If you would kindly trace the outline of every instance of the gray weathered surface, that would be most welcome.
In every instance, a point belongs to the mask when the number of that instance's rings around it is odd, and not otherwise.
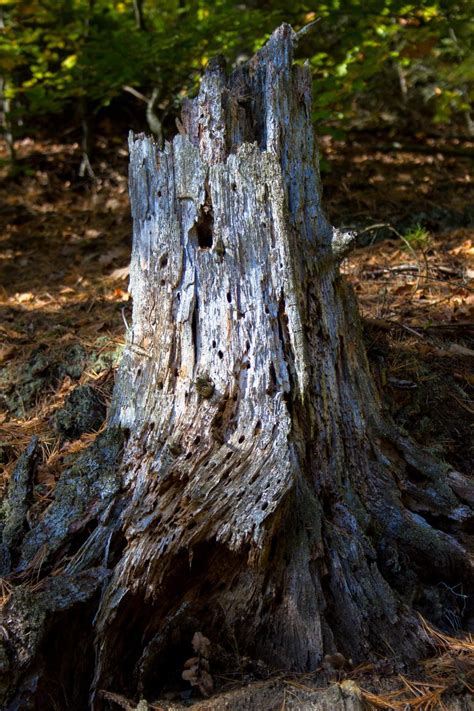
[[[385,416],[370,377],[354,297],[339,274],[338,262],[352,238],[332,229],[323,215],[311,116],[309,69],[292,64],[294,32],[284,24],[251,61],[228,77],[220,60],[211,61],[197,98],[185,104],[179,135],[160,152],[150,137],[130,138],[130,191],[135,230],[130,285],[133,297],[133,327],[116,384],[109,433],[69,479],[58,485],[56,502],[23,542],[21,569],[26,572],[42,554],[44,580],[68,551],[64,574],[81,580],[95,566],[100,566],[101,597],[88,579],[83,600],[77,591],[69,600],[84,621],[83,646],[94,657],[84,675],[92,687],[91,708],[105,708],[100,689],[151,699],[170,679],[179,678],[194,632],[200,631],[212,640],[211,668],[234,668],[242,654],[278,669],[316,670],[325,654],[338,652],[354,662],[387,655],[405,664],[427,650],[427,640],[412,606],[462,616],[439,585],[472,585],[472,567],[461,536],[473,513],[452,491],[462,486],[462,499],[469,504],[468,485],[401,435]],[[32,649],[21,673],[36,684],[14,693],[42,700],[52,693],[47,681],[53,663]],[[60,614],[60,605],[35,623],[38,643]],[[74,688],[64,661],[64,688]],[[7,606],[7,620],[15,616],[15,598]],[[441,509],[444,531],[433,525]],[[125,442],[119,467],[120,432]],[[87,687],[78,698],[84,708]]]

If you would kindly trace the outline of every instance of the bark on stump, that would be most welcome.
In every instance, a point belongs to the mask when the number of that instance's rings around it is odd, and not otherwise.
[[[407,664],[428,649],[416,610],[445,604],[447,616],[468,612],[450,609],[442,586],[472,586],[472,566],[462,538],[472,520],[472,485],[461,475],[452,473],[395,428],[380,403],[369,372],[356,303],[337,266],[352,238],[330,227],[323,214],[312,123],[309,68],[292,64],[296,33],[283,24],[255,57],[228,77],[221,59],[210,61],[197,98],[185,104],[179,134],[161,150],[145,135],[130,139],[130,189],[134,228],[131,280],[133,325],[117,380],[108,429],[58,483],[55,502],[19,543],[4,542],[4,561],[15,587],[4,609],[0,691],[4,708],[108,708],[99,690],[152,699],[171,677],[179,679],[194,632],[201,631],[212,643],[217,665],[234,665],[244,655],[279,670],[316,670],[325,655],[338,652],[355,662],[382,656]]]

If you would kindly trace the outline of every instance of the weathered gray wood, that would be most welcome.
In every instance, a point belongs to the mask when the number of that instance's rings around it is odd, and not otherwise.
[[[64,575],[79,579],[95,566],[108,569],[99,602],[88,582],[89,604],[77,609],[84,622],[83,644],[91,644],[91,610],[95,658],[84,684],[92,685],[91,708],[104,708],[103,690],[152,699],[172,675],[180,677],[194,631],[201,631],[212,643],[211,669],[235,665],[242,654],[277,669],[316,670],[326,654],[338,653],[355,662],[381,655],[406,664],[427,650],[427,639],[413,608],[434,600],[453,614],[437,585],[472,585],[472,566],[461,536],[473,513],[454,493],[460,480],[394,428],[380,404],[369,373],[355,301],[337,266],[353,237],[334,230],[324,218],[312,124],[309,69],[292,64],[294,32],[284,24],[253,59],[228,77],[221,59],[209,63],[198,97],[184,105],[180,134],[161,151],[149,137],[130,137],[130,189],[134,231],[130,286],[133,297],[133,326],[115,388],[109,432],[71,480],[58,484],[56,502],[23,542],[21,566],[23,576],[41,557],[44,580],[68,551]],[[47,682],[48,659],[39,661],[39,644],[60,614],[60,606],[36,622],[37,644],[23,664],[23,678],[36,680],[29,697],[42,699],[53,692]],[[18,677],[5,689],[4,700],[23,693]],[[15,617],[15,598],[7,606],[7,620]],[[119,471],[116,464],[122,435],[125,441]],[[441,510],[444,531],[432,524]]]

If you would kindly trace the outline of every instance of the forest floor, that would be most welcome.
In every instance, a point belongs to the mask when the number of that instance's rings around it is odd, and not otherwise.
[[[105,126],[93,158],[95,181],[78,179],[79,145],[64,138],[17,142],[18,168],[13,176],[1,168],[0,199],[0,498],[4,493],[17,458],[35,433],[39,437],[43,458],[37,470],[30,519],[32,523],[51,501],[57,480],[73,456],[92,441],[103,426],[131,310],[127,289],[131,236],[127,183],[126,136],[117,136]],[[399,426],[462,473],[473,475],[474,449],[474,184],[471,172],[474,142],[454,137],[416,136],[395,142],[385,134],[351,133],[343,143],[326,136],[321,139],[325,207],[332,224],[358,229],[360,247],[343,263],[343,270],[354,287],[360,303],[370,363],[384,403]],[[457,652],[455,642],[441,642],[437,660],[448,654],[445,670],[438,668],[431,686],[404,687],[407,693],[421,700],[416,708],[422,708],[423,693],[438,696],[453,687],[462,688],[467,657],[473,674],[473,639]],[[401,708],[408,702],[393,697],[384,708]],[[364,688],[374,690],[373,669]],[[450,620],[452,632],[456,633],[457,620]],[[462,599],[462,588],[451,592]]]

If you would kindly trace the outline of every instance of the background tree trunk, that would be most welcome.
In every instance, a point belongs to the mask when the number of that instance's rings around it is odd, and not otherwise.
[[[316,670],[326,654],[339,653],[356,662],[381,656],[406,664],[427,650],[416,608],[439,624],[469,615],[468,605],[446,591],[462,582],[464,594],[472,584],[472,566],[465,547],[473,498],[471,482],[420,450],[394,427],[382,407],[370,377],[355,300],[337,267],[352,238],[330,227],[323,215],[311,116],[310,72],[292,62],[295,33],[284,24],[253,59],[228,77],[221,59],[210,62],[197,98],[184,104],[180,134],[160,152],[152,139],[141,136],[130,139],[130,189],[134,226],[132,264],[133,326],[117,380],[108,429],[58,483],[55,502],[19,544],[4,539],[4,560],[16,585],[4,610],[3,693],[6,708],[46,708],[49,698],[69,709],[108,708],[100,690],[153,699],[167,684],[178,683],[194,632],[202,632],[211,642],[212,670],[234,667],[244,655],[276,669]]]

